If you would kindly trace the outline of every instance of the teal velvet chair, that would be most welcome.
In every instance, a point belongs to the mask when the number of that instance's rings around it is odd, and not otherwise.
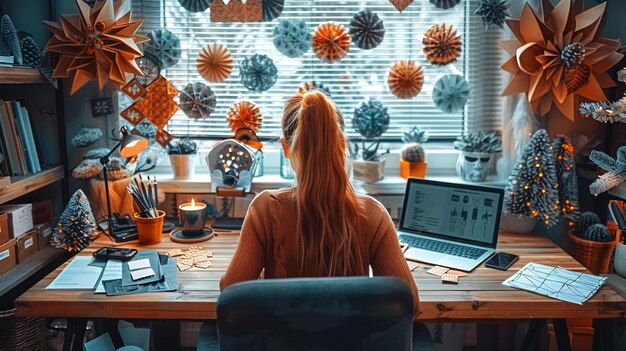
[[[413,322],[414,303],[410,289],[403,280],[393,277],[344,277],[338,278],[303,278],[256,280],[239,283],[224,289],[217,302],[217,323],[204,323],[196,350],[245,351],[319,350],[384,351],[435,350],[427,328],[422,324]]]

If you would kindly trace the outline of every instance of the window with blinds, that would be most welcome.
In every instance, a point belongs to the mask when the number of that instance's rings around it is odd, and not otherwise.
[[[369,99],[379,100],[387,108],[391,120],[389,128],[381,139],[388,141],[398,141],[403,132],[415,125],[428,131],[431,140],[450,140],[467,130],[484,129],[500,131],[502,107],[499,99],[502,84],[499,71],[500,52],[496,44],[501,35],[501,29],[485,30],[480,17],[473,14],[478,5],[479,0],[465,0],[452,9],[445,10],[437,8],[427,0],[416,0],[400,14],[388,0],[286,0],[282,15],[270,22],[250,23],[211,23],[209,11],[194,13],[186,11],[177,0],[133,0],[134,16],[145,20],[140,32],[146,33],[160,27],[169,30],[180,39],[183,57],[177,64],[162,72],[178,89],[182,89],[189,83],[200,81],[208,85],[216,95],[217,103],[216,109],[209,118],[197,120],[188,118],[181,110],[168,123],[167,130],[176,137],[209,138],[223,138],[232,135],[224,118],[228,109],[237,100],[250,100],[260,106],[263,116],[263,124],[259,134],[263,139],[280,137],[280,120],[285,99],[295,94],[304,83],[314,81],[328,89],[347,119],[347,131],[350,137],[359,137],[352,127],[350,119],[358,106]],[[300,58],[289,58],[280,53],[273,45],[273,31],[280,19],[301,19],[307,23],[312,35],[319,24],[331,21],[342,24],[348,29],[353,16],[363,9],[370,9],[382,19],[386,30],[383,42],[373,50],[362,50],[352,44],[346,58],[331,64],[322,62],[310,49]],[[422,38],[427,29],[437,23],[451,24],[461,36],[463,50],[456,62],[445,66],[430,65],[422,51]],[[463,111],[456,113],[446,113],[437,108],[432,100],[431,93],[437,80],[446,74],[461,74],[471,85],[471,98]],[[413,99],[400,99],[392,95],[387,85],[387,75],[392,64],[399,60],[414,60],[423,67],[425,79],[421,93]],[[196,68],[196,60],[202,48],[211,43],[225,44],[236,62],[232,73],[223,83],[210,83],[203,80]],[[238,66],[243,59],[256,54],[264,54],[271,58],[278,69],[277,83],[266,92],[256,93],[248,90],[241,84]]]

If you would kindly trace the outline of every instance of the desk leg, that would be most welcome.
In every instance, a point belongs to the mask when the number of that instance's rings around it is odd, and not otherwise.
[[[557,345],[559,351],[571,351],[571,348],[567,323],[564,319],[553,319],[552,321],[555,333]]]
[[[174,320],[156,320],[152,322],[153,338],[156,350],[161,351],[176,350],[180,348],[180,321]]]
[[[85,335],[85,331],[87,323],[87,319],[81,318],[77,319],[67,319],[67,325],[64,337],[63,351],[81,351],[84,349],[83,342]]]
[[[540,343],[540,335],[542,331],[545,327],[546,321],[543,319],[531,319],[528,331],[524,339],[521,348],[520,346],[520,351],[538,350]]]
[[[593,319],[568,319],[567,324],[569,331],[571,335],[571,340],[572,350],[576,351],[591,350],[593,346],[594,331],[593,324]]]
[[[123,341],[119,332],[118,326],[119,320],[117,319],[105,318],[101,320],[102,326],[105,332],[107,332],[111,338],[113,344],[116,349],[123,347],[124,345]]]
[[[614,338],[613,327],[613,321],[609,319],[596,319],[593,323],[594,331],[593,350],[603,350],[610,351],[615,350]]]

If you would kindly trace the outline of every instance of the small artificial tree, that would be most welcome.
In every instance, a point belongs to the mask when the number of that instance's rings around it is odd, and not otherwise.
[[[577,179],[574,156],[574,148],[569,138],[560,134],[553,142],[553,148],[555,161],[558,193],[558,199],[556,204],[557,208],[564,217],[568,219],[568,226],[572,227],[575,226],[579,216],[578,191],[578,186]]]
[[[78,252],[88,246],[92,238],[93,231],[95,230],[95,220],[88,200],[83,191],[79,188],[72,196],[61,216],[52,236],[52,245],[58,248],[62,248],[70,252]]]
[[[557,223],[559,213],[557,203],[559,196],[557,186],[556,165],[553,151],[554,147],[545,129],[540,129],[531,137],[513,169],[505,190],[504,212],[514,214],[531,216],[543,221],[549,228]]]

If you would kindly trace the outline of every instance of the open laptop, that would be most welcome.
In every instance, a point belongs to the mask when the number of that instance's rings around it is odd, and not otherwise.
[[[504,193],[502,189],[476,185],[448,183],[414,178],[409,178],[405,193],[398,234],[400,242],[406,243],[409,247],[405,254],[406,259],[414,260],[465,271],[471,271],[494,253],[497,243]]]

